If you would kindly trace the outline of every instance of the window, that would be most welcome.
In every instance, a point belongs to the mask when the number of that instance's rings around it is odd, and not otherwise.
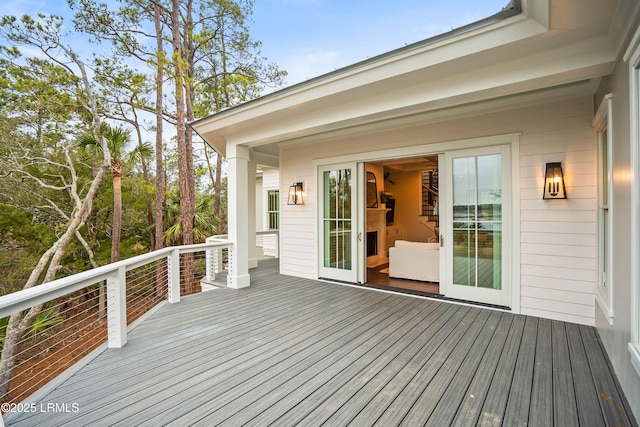
[[[267,193],[267,212],[268,230],[279,230],[280,205],[279,198],[279,190],[268,190]]]
[[[611,266],[612,231],[611,198],[612,186],[611,173],[612,169],[611,148],[612,144],[611,119],[611,93],[604,96],[601,104],[592,123],[596,130],[597,134],[598,194],[598,212],[597,221],[598,231],[597,235],[598,241],[597,289],[596,298],[609,323],[613,325],[613,288]]]

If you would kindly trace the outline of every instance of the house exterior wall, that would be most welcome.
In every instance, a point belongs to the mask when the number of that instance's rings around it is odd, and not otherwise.
[[[271,190],[279,190],[280,186],[280,174],[278,169],[268,168],[263,168],[262,179],[262,192],[263,204],[261,205],[261,212],[256,215],[261,221],[259,229],[263,231],[269,229],[269,223],[267,211],[267,206],[268,200],[267,193]],[[262,242],[263,254],[266,256],[278,257],[278,236],[274,235],[266,235],[261,237]],[[280,202],[282,205],[282,198],[287,194],[280,192]]]
[[[256,189],[255,193],[256,213],[255,217],[256,223],[256,230],[260,231],[264,230],[264,218],[262,214],[261,215],[261,210],[264,210],[265,202],[263,194],[264,193],[263,186],[263,178],[260,176],[256,176]]]
[[[632,264],[639,261],[631,259],[631,199],[632,183],[630,106],[629,65],[621,61],[617,65],[613,74],[603,81],[596,95],[596,108],[606,93],[612,93],[612,115],[614,132],[612,138],[613,182],[613,227],[612,231],[614,244],[612,250],[613,324],[610,324],[600,307],[596,305],[595,323],[614,368],[636,417],[640,417],[640,378],[631,364],[627,343],[631,342],[632,308],[631,302],[633,297],[631,271]]]
[[[585,324],[594,325],[594,292],[596,257],[596,155],[594,130],[590,127],[593,116],[593,99],[589,96],[407,128],[313,144],[281,145],[280,163],[282,177],[281,192],[294,181],[304,181],[305,203],[302,207],[283,205],[281,235],[282,248],[281,273],[312,278],[317,277],[317,180],[314,160],[412,146],[425,146],[425,154],[430,154],[428,144],[520,132],[520,182],[515,191],[520,196],[521,220],[520,225],[521,313]],[[563,161],[568,196],[567,200],[542,201],[542,190],[545,162]]]

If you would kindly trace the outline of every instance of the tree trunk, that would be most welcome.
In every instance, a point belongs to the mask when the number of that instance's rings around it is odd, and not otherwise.
[[[182,240],[184,245],[193,244],[193,225],[195,206],[191,182],[194,178],[192,170],[193,165],[192,150],[188,145],[186,127],[184,83],[184,56],[182,48],[182,39],[180,33],[180,0],[172,0],[172,9],[171,16],[172,30],[173,60],[175,75],[175,86],[178,154],[179,172],[179,179],[182,232]],[[197,292],[193,275],[194,268],[193,255],[184,257],[182,271],[187,294]]]
[[[155,249],[155,234],[153,229],[154,223],[154,216],[153,199],[148,192],[145,192],[147,200],[146,208],[147,212],[147,221],[149,228],[149,246],[150,250]],[[135,108],[132,108],[134,117],[133,124],[135,129],[139,147],[143,147],[143,140],[137,114]],[[143,179],[146,186],[150,187],[151,185],[147,163],[147,159],[143,157],[141,159],[141,164],[143,175]]]
[[[156,36],[157,64],[155,84],[156,96],[156,106],[155,110],[156,118],[155,161],[155,248],[157,250],[164,248],[164,217],[163,212],[165,189],[164,190],[163,152],[163,96],[164,62],[163,38],[161,20],[161,10],[160,5],[156,2],[154,8],[154,21]],[[164,278],[167,278],[167,273],[159,264],[156,270],[156,277],[155,288],[157,297],[162,297],[166,289]]]
[[[113,200],[114,208],[113,213],[112,236],[111,259],[112,263],[119,261],[120,257],[120,243],[122,223],[122,204],[121,181],[121,173],[112,168],[113,169]],[[112,164],[116,162],[116,159],[112,160]],[[119,169],[123,166],[118,165]]]

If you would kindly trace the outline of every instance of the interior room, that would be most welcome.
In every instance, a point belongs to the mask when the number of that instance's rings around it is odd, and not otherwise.
[[[430,295],[439,294],[439,216],[438,155],[421,157],[381,161],[367,164],[367,198],[366,227],[367,286],[390,288],[407,292]]]

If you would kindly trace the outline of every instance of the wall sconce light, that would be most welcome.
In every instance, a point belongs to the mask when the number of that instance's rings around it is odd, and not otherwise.
[[[552,163],[546,163],[545,182],[543,197],[543,199],[565,199],[567,198],[562,167],[561,162],[554,162]]]
[[[288,205],[304,205],[303,196],[303,182],[294,182],[289,188]]]

